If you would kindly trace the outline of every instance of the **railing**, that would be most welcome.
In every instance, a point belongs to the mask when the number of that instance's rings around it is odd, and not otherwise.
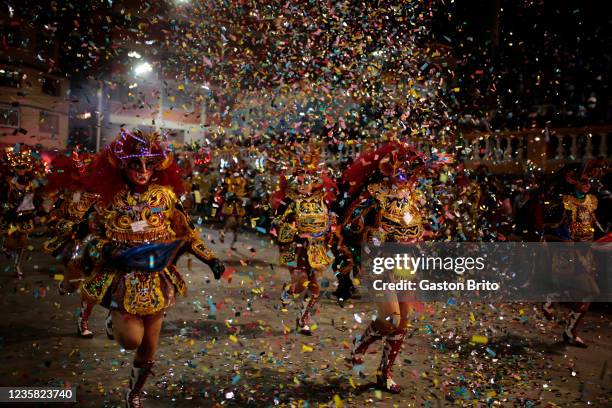
[[[455,141],[458,157],[462,158],[467,168],[474,168],[485,164],[493,173],[524,173],[531,170],[549,172],[554,171],[567,164],[579,162],[593,158],[603,158],[612,162],[612,126],[593,126],[580,128],[559,128],[533,129],[520,131],[494,132],[489,133],[481,132],[459,133]],[[346,142],[333,151],[329,150],[326,146],[321,146],[321,160],[325,162],[335,173],[339,173],[344,163],[350,162],[365,149],[370,147],[376,142],[371,142],[367,145],[355,142]],[[431,145],[425,142],[418,142],[415,147],[425,152],[430,152]],[[215,164],[220,159],[220,155],[213,155]]]
[[[479,165],[486,165],[492,172],[522,172],[529,170],[553,171],[567,164],[579,162],[594,158],[602,158],[610,160],[612,156],[612,126],[594,126],[579,128],[551,128],[527,130],[512,132],[505,132],[485,133],[475,132],[460,135],[464,146],[460,150],[468,167],[475,167]]]
[[[456,142],[457,152],[463,159],[467,168],[474,168],[480,165],[486,165],[490,171],[498,173],[521,173],[531,170],[549,172],[554,171],[567,164],[580,162],[594,158],[612,159],[612,126],[592,126],[580,128],[550,128],[488,133],[482,132],[459,133]],[[338,166],[342,163],[353,159],[363,150],[364,146],[358,143],[346,144],[336,152],[332,153],[324,149],[323,158],[332,168]],[[416,147],[428,152],[431,147],[422,141]]]

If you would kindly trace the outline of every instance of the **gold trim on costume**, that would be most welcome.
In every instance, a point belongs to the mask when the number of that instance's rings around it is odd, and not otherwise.
[[[202,241],[198,239],[191,244],[192,253],[197,257],[202,260],[209,261],[215,259],[216,257],[215,253],[205,246],[205,245]]]
[[[176,289],[181,296],[187,296],[187,287],[185,282],[174,266],[171,266],[163,270],[164,272],[174,285]]]
[[[157,185],[151,185],[147,191],[141,194],[137,194],[126,190],[118,194],[110,205],[103,211],[106,228],[106,237],[112,240],[130,243],[138,243],[172,239],[176,235],[171,227],[171,216],[175,208],[177,197],[171,189]]]
[[[324,199],[324,192],[320,192],[309,197],[303,197],[297,200],[295,205],[296,221],[296,226],[299,233],[316,234],[322,234],[327,230],[329,221],[329,212]]]

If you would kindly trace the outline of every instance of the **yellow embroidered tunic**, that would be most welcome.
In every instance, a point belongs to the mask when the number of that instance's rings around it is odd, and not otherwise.
[[[223,205],[222,209],[222,213],[227,216],[234,215],[234,216],[243,217],[246,213],[243,201],[247,194],[246,189],[246,181],[244,178],[237,176],[230,176],[225,179],[225,188],[226,200]]]
[[[382,184],[373,184],[368,187],[368,191],[377,202],[377,210],[373,225],[365,230],[366,238],[369,241],[376,239],[380,242],[404,242],[417,240],[422,236],[424,231],[421,214],[418,205],[421,195],[420,191],[415,189],[393,187]]]
[[[418,189],[405,186],[392,185],[385,183],[371,183],[359,196],[348,209],[341,228],[343,234],[338,246],[342,261],[339,269],[341,273],[347,275],[357,267],[361,261],[361,250],[359,246],[363,243],[412,242],[420,240],[424,234],[423,217],[420,205],[422,194]]]
[[[95,243],[90,251],[96,257],[108,246],[123,250],[151,243],[169,242],[180,239],[186,242],[191,252],[201,259],[208,260],[215,258],[214,253],[207,249],[181,209],[176,196],[172,190],[163,186],[151,185],[146,191],[140,194],[125,190],[117,194],[111,203],[100,211],[99,230],[97,239],[91,239]],[[186,285],[173,262],[159,272],[132,270],[111,264],[102,256],[92,275],[85,281],[82,287],[83,295],[88,299],[118,310],[137,315],[146,315],[156,313],[172,305],[175,300],[175,294],[186,295]]]
[[[325,202],[325,193],[321,191],[310,196],[294,197],[294,201],[289,206],[281,218],[278,240],[281,245],[280,263],[293,267],[307,267],[318,270],[326,268],[333,262],[333,258],[326,242],[331,229],[331,221],[328,207]]]
[[[584,198],[580,199],[571,195],[563,195],[563,204],[564,208],[569,214],[569,228],[572,240],[575,241],[593,241],[595,231],[596,219],[595,214],[598,204],[597,198],[591,194],[587,194]]]

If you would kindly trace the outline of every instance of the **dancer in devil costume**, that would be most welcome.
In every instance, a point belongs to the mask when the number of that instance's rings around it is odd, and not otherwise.
[[[45,251],[60,259],[64,266],[64,280],[59,283],[59,293],[62,295],[73,292],[78,289],[88,271],[84,270],[85,266],[79,253],[82,247],[82,242],[89,232],[89,217],[95,210],[95,204],[99,197],[87,191],[83,183],[86,170],[83,156],[75,150],[69,155],[60,154],[52,160],[50,172],[47,178],[46,193],[57,198],[50,216],[49,227],[52,237],[45,242],[43,246]],[[81,298],[77,323],[77,329],[79,336],[89,339],[94,337],[89,327],[89,320],[95,303]],[[107,335],[112,338],[112,333],[109,320],[107,320]]]
[[[238,234],[243,222],[246,212],[247,185],[246,174],[244,170],[244,163],[240,162],[232,165],[226,169],[226,174],[223,180],[221,188],[217,195],[223,203],[221,209],[221,216],[223,217],[224,223],[220,237],[220,241],[224,243],[226,232],[229,228],[233,233],[232,241],[229,248],[234,249],[238,238]]]
[[[296,331],[305,335],[312,335],[312,324],[311,317],[315,311],[315,307],[320,295],[319,279],[322,272],[331,266],[333,259],[330,246],[335,222],[335,218],[328,207],[334,199],[336,191],[335,183],[318,167],[318,155],[312,152],[304,158],[288,181],[282,179],[279,190],[272,199],[281,205],[277,213],[281,214],[277,221],[280,252],[280,264],[288,266],[293,281],[285,285],[281,300],[285,306],[290,303],[292,298],[305,292],[300,312],[296,320]]]
[[[224,268],[216,255],[205,246],[181,206],[177,194],[181,193],[182,183],[171,151],[158,133],[129,132],[122,130],[118,138],[99,154],[92,166],[91,178],[87,185],[91,192],[99,195],[97,218],[93,222],[93,231],[84,241],[86,260],[93,264],[93,271],[80,288],[86,301],[100,303],[111,310],[114,336],[123,348],[136,351],[126,399],[127,407],[143,407],[143,388],[152,368],[165,310],[174,304],[176,295],[186,295],[186,284],[176,267],[177,258],[187,250],[210,267],[218,280]]]
[[[565,173],[565,181],[570,187],[571,193],[562,196],[563,215],[554,235],[547,235],[548,240],[580,242],[593,242],[597,232],[605,232],[598,221],[596,215],[598,204],[597,197],[590,193],[594,182],[602,175],[606,168],[605,164],[593,160],[585,163],[578,169],[571,169]],[[559,270],[552,270],[553,278],[559,281],[571,282],[576,285],[572,288],[572,292],[580,291],[586,297],[600,292],[594,276],[592,253],[588,253],[586,261],[582,256],[583,262],[578,262],[574,265],[563,265],[553,261],[553,269],[559,268]],[[570,310],[563,333],[563,339],[567,344],[585,349],[588,345],[578,335],[579,324],[589,308],[591,302],[584,301],[571,303]],[[550,320],[554,318],[553,302],[547,302],[541,307],[546,318]],[[570,276],[562,276],[566,269],[571,266]]]
[[[2,200],[2,249],[12,261],[12,268],[15,275],[20,280],[23,276],[21,264],[30,233],[34,228],[34,221],[37,210],[40,206],[40,198],[38,192],[40,186],[37,180],[45,172],[39,160],[34,157],[30,148],[26,146],[17,145],[7,149],[5,153],[5,170],[2,193],[4,196]]]
[[[408,243],[421,241],[429,233],[425,229],[422,211],[424,201],[420,192],[417,188],[417,177],[434,163],[403,143],[391,140],[378,149],[362,154],[343,174],[343,184],[349,186],[348,197],[354,197],[339,229],[340,245],[344,245],[348,242],[372,243],[376,245],[387,242],[401,242]],[[377,303],[378,311],[377,318],[369,324],[364,333],[354,339],[350,360],[353,365],[361,365],[368,347],[378,340],[384,339],[384,349],[377,377],[377,385],[380,389],[393,393],[399,393],[402,389],[392,380],[392,367],[401,349],[406,334],[410,304],[399,299],[395,293],[390,293],[383,302]],[[355,248],[340,248],[349,264],[345,269],[351,271],[359,265],[359,250]]]

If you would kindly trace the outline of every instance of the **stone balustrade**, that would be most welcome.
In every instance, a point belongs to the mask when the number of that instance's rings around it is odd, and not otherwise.
[[[460,134],[460,150],[468,167],[475,167],[482,164],[488,166],[493,172],[523,172],[529,170],[553,171],[567,164],[580,162],[594,158],[603,158],[608,160],[612,159],[612,126],[593,126],[580,128],[551,128],[489,133],[479,132]]]
[[[580,162],[593,158],[604,158],[612,161],[612,126],[593,126],[580,128],[553,128],[522,130],[523,131],[457,133],[455,140],[458,156],[463,159],[467,168],[475,168],[481,165],[486,165],[490,171],[497,173],[524,173],[531,170],[549,172],[554,171],[567,164]],[[321,159],[338,175],[344,164],[350,162],[364,150],[377,144],[373,141],[367,145],[350,140],[330,149],[326,146],[321,146]],[[431,144],[422,141],[415,144],[417,148],[427,153],[431,152]]]
[[[531,170],[535,170],[547,172],[554,171],[567,164],[580,162],[594,158],[612,159],[612,126],[593,126],[580,128],[550,128],[488,133],[482,132],[459,133],[456,139],[457,150],[468,168],[474,168],[484,164],[492,171],[498,173],[521,173]],[[324,149],[323,158],[328,164],[334,167],[355,157],[364,149],[361,143],[344,144],[337,152],[332,153]],[[429,152],[431,146],[424,142],[419,142],[415,146],[421,150]]]

